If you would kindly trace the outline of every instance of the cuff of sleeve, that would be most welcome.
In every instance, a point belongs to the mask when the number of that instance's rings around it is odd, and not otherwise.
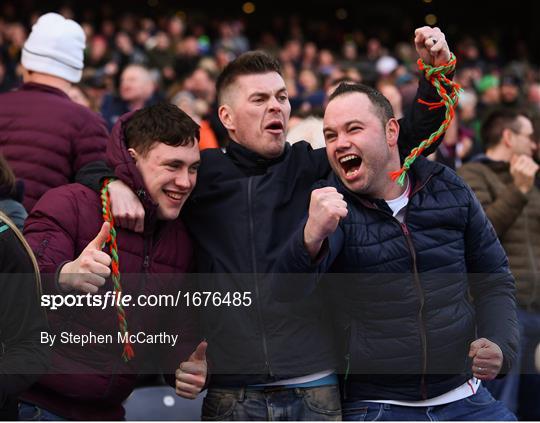
[[[429,81],[426,77],[424,72],[419,79],[418,97],[426,101],[431,102],[437,102],[441,100],[441,99],[435,88]],[[455,72],[453,72],[449,74],[447,76],[448,80],[453,80]],[[449,88],[445,83],[444,86]]]
[[[507,198],[507,202],[513,205],[513,206],[524,207],[528,202],[528,197],[524,194],[523,194],[513,183],[508,185],[508,195],[504,198]]]
[[[59,284],[59,276],[62,269],[64,265],[70,262],[69,260],[66,260],[59,265],[55,273],[54,278],[54,286],[56,290],[57,293],[62,294],[67,294],[72,291],[67,291],[63,290]]]
[[[304,226],[302,226],[300,232],[299,230],[295,238],[296,247],[292,250],[300,252],[298,259],[303,263],[309,266],[308,271],[316,270],[323,261],[327,256],[329,252],[329,245],[328,238],[325,239],[316,257],[313,259],[307,250],[304,241]]]
[[[516,359],[511,359],[512,354],[509,348],[504,346],[503,342],[496,338],[492,336],[493,337],[485,337],[488,339],[498,345],[502,352],[503,356],[503,362],[499,373],[496,378],[499,379],[504,377],[508,374],[512,367]]]

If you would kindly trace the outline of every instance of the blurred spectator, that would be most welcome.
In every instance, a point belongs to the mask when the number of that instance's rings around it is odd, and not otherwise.
[[[118,32],[115,37],[115,50],[113,51],[112,60],[117,66],[117,74],[122,74],[124,69],[131,64],[146,65],[148,61],[148,57],[142,49],[135,45],[131,37],[125,32]]]
[[[157,103],[161,98],[156,89],[156,85],[149,70],[141,65],[129,65],[122,73],[120,81],[119,91],[119,95],[115,95],[109,94],[104,97],[101,109],[101,113],[105,120],[110,131],[118,118],[127,112],[132,111]]]
[[[330,50],[326,49],[319,50],[318,61],[318,70],[321,75],[326,76],[330,75],[335,68],[335,60],[334,56]]]
[[[490,74],[484,76],[479,80],[476,83],[475,87],[479,95],[479,100],[477,106],[477,115],[480,120],[484,120],[488,115],[499,107],[501,103],[500,88],[500,80],[497,76]]]
[[[203,117],[208,114],[208,105],[203,99],[198,99],[191,93],[187,91],[181,91],[172,98],[171,103],[174,104],[191,117],[200,127],[200,132],[199,149],[202,151],[209,148],[218,148],[219,144],[215,134],[209,122]]]
[[[48,189],[72,182],[77,171],[88,162],[103,159],[108,135],[102,120],[88,109],[72,102],[67,95],[71,84],[80,81],[83,67],[83,51],[85,44],[85,37],[81,27],[75,22],[54,13],[48,13],[39,18],[24,46],[21,61],[24,71],[24,84],[20,89],[0,95],[0,149],[17,177],[25,182],[25,194],[23,202],[26,209],[30,210],[36,202]]]
[[[67,93],[71,100],[78,104],[88,108],[94,111],[97,111],[96,106],[92,100],[93,100],[89,95],[86,90],[82,85],[72,85]]]
[[[24,226],[24,222],[28,214],[22,204],[24,191],[24,186],[22,181],[16,181],[15,176],[5,159],[0,154],[0,211],[10,218],[20,231]]]
[[[87,80],[91,78],[97,81],[99,80],[103,81],[104,77],[114,75],[118,70],[117,65],[111,62],[111,55],[108,49],[106,38],[100,35],[95,35],[91,40],[88,47],[87,55],[85,59],[85,68],[83,72],[83,79]]]
[[[290,128],[287,134],[287,141],[291,144],[301,141],[306,141],[311,145],[313,149],[321,148],[325,147],[325,143],[323,131],[323,122],[321,117],[309,116],[304,119],[300,119],[300,121]]]
[[[249,50],[249,40],[242,34],[243,26],[240,21],[228,22],[227,21],[220,24],[219,29],[220,36],[215,43],[215,48],[222,49],[232,52],[236,56],[237,56]]]
[[[164,31],[159,31],[156,35],[147,41],[146,46],[148,48],[149,62],[149,67],[152,68],[160,69],[162,73],[164,85],[167,86],[171,84],[175,79],[174,64],[175,56],[169,36]]]
[[[325,94],[321,87],[319,79],[313,70],[307,68],[300,71],[298,82],[298,95],[290,98],[291,104],[291,108],[294,110],[299,109],[304,111],[308,111],[313,109],[320,108],[323,106],[325,98]]]
[[[215,83],[216,77],[209,70],[202,67],[198,67],[184,80],[183,89],[189,91],[197,98],[206,102],[209,107],[213,105],[216,99],[216,92]]]
[[[465,160],[470,157],[483,152],[483,147],[480,140],[480,130],[481,122],[477,115],[477,107],[478,99],[474,91],[465,89],[461,92],[457,109],[459,116],[459,135],[463,145],[460,155],[462,160]]]
[[[516,76],[510,74],[501,76],[500,85],[500,94],[501,104],[504,106],[514,108],[523,106],[523,102],[522,85],[521,80]]]
[[[307,68],[311,69],[316,70],[318,51],[317,45],[313,42],[305,42],[303,49],[302,68]]]
[[[392,83],[388,81],[383,81],[377,85],[378,92],[380,92],[387,98],[391,105],[396,119],[400,119],[403,117],[402,96],[400,92],[396,86]]]
[[[201,57],[199,50],[199,46],[197,38],[193,36],[188,36],[177,43],[175,52],[176,56],[174,67],[176,78],[182,80],[195,69]]]
[[[376,70],[380,76],[385,77],[390,75],[397,69],[398,65],[397,59],[392,56],[385,55],[381,57],[376,61],[375,66]]]
[[[537,147],[532,138],[533,127],[529,117],[509,109],[504,109],[490,114],[482,126],[482,140],[486,149],[486,154],[477,157],[459,169],[460,174],[474,191],[492,224],[507,254],[511,268],[516,280],[519,322],[521,327],[521,368],[517,367],[504,379],[489,382],[488,386],[494,396],[502,401],[523,420],[540,420],[540,404],[537,399],[540,388],[540,374],[536,371],[534,363],[534,352],[540,340],[540,225],[540,190],[535,184],[539,167],[532,158]]]

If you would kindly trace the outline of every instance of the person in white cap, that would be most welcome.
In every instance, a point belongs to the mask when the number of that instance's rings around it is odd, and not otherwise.
[[[104,159],[108,133],[102,118],[90,110],[71,101],[66,93],[72,84],[80,81],[83,68],[83,53],[85,46],[85,34],[79,24],[56,13],[48,13],[41,16],[33,26],[22,52],[21,63],[24,69],[22,86],[17,90],[0,95],[0,150],[12,168],[17,178],[24,181],[25,187],[24,206],[29,211],[41,196],[49,189],[72,182],[77,171],[88,162]]]

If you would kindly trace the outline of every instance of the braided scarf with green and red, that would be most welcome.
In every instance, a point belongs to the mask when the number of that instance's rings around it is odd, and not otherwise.
[[[456,61],[456,56],[452,52],[449,62],[440,66],[435,67],[424,63],[422,59],[418,59],[418,65],[420,70],[425,72],[425,75],[428,80],[435,88],[442,100],[438,102],[429,102],[419,99],[418,102],[429,106],[429,111],[441,107],[446,107],[445,118],[438,130],[431,134],[428,138],[423,140],[418,146],[411,150],[411,153],[405,158],[401,169],[390,173],[390,177],[400,185],[402,186],[405,180],[406,173],[409,169],[417,157],[428,147],[434,143],[445,133],[455,114],[455,108],[457,105],[461,88],[458,84],[447,78],[447,74],[451,73],[455,69]],[[449,93],[443,84],[450,89]]]
[[[122,289],[120,279],[118,248],[116,238],[116,231],[114,225],[114,218],[111,211],[111,204],[108,187],[109,183],[114,180],[106,179],[103,184],[101,191],[102,213],[104,221],[110,223],[110,233],[106,245],[109,249],[111,258],[111,276],[114,288],[115,298],[121,297]],[[118,300],[116,302],[117,316],[120,329],[123,335],[128,335],[128,327],[124,309]],[[127,336],[124,336],[125,341],[122,356],[125,362],[133,358],[135,354],[132,346]]]

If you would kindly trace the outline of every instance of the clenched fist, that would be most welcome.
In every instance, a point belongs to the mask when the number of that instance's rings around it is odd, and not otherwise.
[[[308,219],[304,228],[304,243],[311,257],[315,258],[319,252],[323,242],[326,238],[336,230],[340,220],[348,214],[347,205],[343,198],[343,195],[337,192],[336,188],[332,187],[324,187],[313,191],[311,195]]]
[[[523,194],[527,194],[532,188],[535,182],[535,176],[539,169],[539,165],[530,157],[526,155],[515,155],[511,157],[510,166],[510,171],[514,184]]]
[[[424,26],[415,30],[415,39],[414,39],[416,50],[419,56],[424,62],[426,64],[437,66],[447,63],[450,59],[450,50],[446,41],[444,33],[438,27],[432,28],[428,26]]]
[[[503,364],[503,354],[499,346],[493,342],[485,338],[480,338],[471,343],[469,354],[469,357],[473,359],[472,366],[473,376],[481,380],[494,380],[499,373]]]

